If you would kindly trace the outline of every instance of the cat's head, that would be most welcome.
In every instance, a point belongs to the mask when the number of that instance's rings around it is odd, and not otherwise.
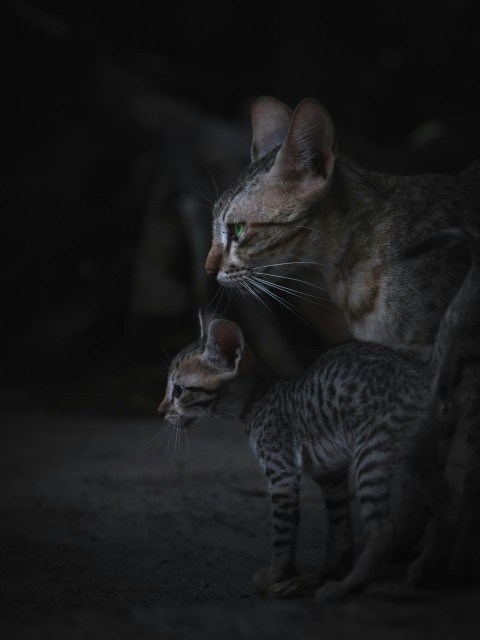
[[[245,388],[243,382],[248,354],[241,328],[234,322],[214,317],[200,311],[200,338],[177,354],[170,367],[165,395],[158,409],[159,415],[167,421],[185,425],[203,417],[223,418],[237,414],[243,409]]]
[[[332,185],[336,148],[334,125],[330,116],[323,106],[313,99],[307,99],[300,103],[293,113],[286,105],[272,97],[261,97],[252,105],[252,121],[253,139],[251,149],[251,163],[237,181],[223,194],[214,207],[212,245],[205,264],[207,273],[216,277],[220,285],[232,287],[245,283],[255,287],[255,277],[270,273],[281,275],[296,270],[298,265],[318,256],[322,246],[321,231],[317,224],[327,224],[328,213],[320,220],[323,201],[326,209]]]

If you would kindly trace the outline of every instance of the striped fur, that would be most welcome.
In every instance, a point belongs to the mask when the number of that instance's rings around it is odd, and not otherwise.
[[[322,581],[331,576],[343,578],[338,582],[327,582],[316,592],[319,599],[342,597],[366,585],[389,557],[407,524],[401,520],[402,505],[398,499],[398,485],[412,476],[433,515],[430,535],[421,555],[410,568],[409,578],[419,584],[438,577],[445,568],[458,523],[459,507],[457,499],[435,463],[437,428],[433,426],[439,395],[439,382],[445,369],[451,369],[455,363],[451,360],[452,342],[466,321],[471,300],[479,298],[478,246],[470,272],[444,315],[430,360],[423,361],[411,354],[368,343],[352,342],[331,349],[297,379],[277,380],[270,378],[248,349],[239,326],[227,320],[207,319],[204,323],[201,338],[181,352],[171,364],[167,391],[158,411],[168,420],[187,422],[202,416],[238,416],[245,424],[251,447],[269,482],[272,508],[272,554],[270,566],[255,575],[257,588],[265,588],[296,575],[295,554],[299,517],[299,484],[302,473],[308,472],[323,487],[330,528],[326,564],[321,574]],[[352,479],[365,532],[365,543],[352,567],[347,472]]]

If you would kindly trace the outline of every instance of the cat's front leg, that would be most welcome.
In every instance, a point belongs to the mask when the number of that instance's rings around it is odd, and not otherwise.
[[[270,565],[256,572],[254,576],[254,585],[257,591],[267,595],[269,586],[290,579],[296,575],[295,555],[299,517],[299,492],[300,474],[296,471],[281,470],[277,468],[271,469],[267,468],[266,472],[270,477],[270,488],[272,511],[272,549]]]

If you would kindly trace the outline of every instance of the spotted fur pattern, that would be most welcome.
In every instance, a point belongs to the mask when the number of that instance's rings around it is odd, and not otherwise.
[[[245,424],[251,447],[268,480],[272,506],[272,554],[270,566],[255,575],[256,586],[265,589],[296,574],[295,553],[299,516],[299,484],[302,473],[308,472],[323,488],[331,529],[322,579],[341,575],[340,582],[326,582],[317,592],[317,598],[338,598],[364,586],[389,557],[405,524],[399,518],[398,488],[407,477],[413,477],[433,514],[431,533],[422,554],[410,569],[410,578],[418,584],[435,577],[444,569],[456,530],[459,513],[457,500],[435,463],[434,443],[439,431],[431,416],[436,412],[442,370],[452,368],[451,340],[465,322],[472,297],[478,297],[478,267],[476,258],[471,271],[445,314],[430,361],[423,361],[410,354],[374,344],[351,342],[331,349],[297,379],[275,380],[269,377],[248,349],[238,324],[225,320],[203,319],[201,338],[182,351],[172,362],[166,394],[158,410],[168,421],[185,423],[204,415],[240,417]],[[351,567],[352,544],[349,539],[347,470],[353,482],[366,535],[363,549]]]

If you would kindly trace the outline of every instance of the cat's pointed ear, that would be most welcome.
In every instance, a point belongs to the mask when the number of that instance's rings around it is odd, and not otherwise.
[[[219,319],[215,319],[209,324],[207,342],[204,354],[206,358],[216,366],[222,369],[226,369],[230,373],[236,373],[243,353],[245,344],[242,332],[239,326],[235,323],[227,320]]]
[[[212,311],[205,308],[200,308],[198,314],[200,329],[200,337],[204,337],[208,333],[208,329],[211,322],[215,319],[215,315]]]
[[[335,161],[336,147],[336,139],[333,121],[326,109],[317,101],[311,98],[307,98],[298,105],[293,114],[287,136],[277,156],[273,171],[281,177],[295,181],[307,181],[321,187],[332,175]]]
[[[251,159],[252,163],[263,157],[276,147],[282,145],[287,135],[290,123],[292,113],[290,108],[282,102],[273,97],[267,96],[260,96],[252,105],[251,110],[252,132]]]

